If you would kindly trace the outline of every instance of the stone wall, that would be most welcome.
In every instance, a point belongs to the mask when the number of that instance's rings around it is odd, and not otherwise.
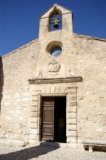
[[[79,140],[84,139],[95,139],[99,140],[100,139],[105,140],[106,138],[106,115],[105,117],[106,109],[106,41],[98,40],[100,39],[94,39],[89,37],[79,36],[77,34],[75,39],[74,39],[73,52],[76,56],[76,63],[75,68],[76,74],[80,74],[83,78],[83,82],[79,84],[78,88],[77,99],[78,105],[77,103],[78,113],[78,136]]]
[[[2,94],[1,112],[0,121],[0,138],[25,140],[24,141],[28,142],[29,134],[29,126],[28,128],[29,122],[29,115],[31,99],[30,87],[28,81],[28,79],[32,77],[34,78],[34,72],[32,72],[36,66],[37,59],[40,57],[38,57],[39,49],[39,44],[36,40],[24,46],[13,52],[2,57],[3,78],[3,84],[1,92]]]
[[[74,76],[76,77],[80,76],[83,78],[83,82],[77,84],[78,89],[77,90],[77,122],[78,126],[77,128],[78,134],[78,138],[79,140],[84,139],[106,139],[106,126],[105,121],[106,123],[106,118],[105,114],[106,110],[105,104],[106,104],[106,56],[106,41],[104,40],[86,36],[74,34],[69,38],[68,33],[67,32],[62,30],[63,31],[57,31],[53,33],[53,32],[46,36],[46,40],[42,41],[40,41],[41,45],[40,55],[41,53],[42,57],[39,59],[37,67],[42,71],[42,77],[44,78],[48,77],[49,78],[56,78],[60,77],[61,78]],[[55,44],[55,40],[62,43],[62,48],[63,50],[61,55],[55,59],[60,65],[61,66],[59,71],[58,74],[54,75],[50,75],[48,71],[48,65],[52,60],[53,59],[46,50],[47,45],[51,42],[54,41]]]
[[[2,57],[3,79],[2,94],[3,96],[1,105],[0,138],[14,139],[18,139],[26,141],[26,142],[31,141],[36,137],[36,141],[40,139],[36,136],[35,132],[38,134],[36,129],[32,134],[32,128],[39,125],[37,124],[30,124],[30,118],[35,122],[34,116],[38,116],[37,114],[32,113],[32,118],[29,111],[34,110],[36,112],[34,108],[32,110],[31,106],[32,104],[31,87],[28,81],[29,79],[33,79],[37,77],[42,76],[39,78],[56,78],[76,77],[80,76],[84,79],[82,82],[77,84],[77,109],[73,108],[68,109],[67,117],[70,117],[70,112],[72,111],[77,112],[77,128],[76,132],[78,140],[85,139],[105,139],[106,125],[105,123],[106,119],[105,113],[106,109],[105,107],[106,101],[106,65],[105,67],[106,57],[105,53],[106,49],[106,42],[103,40],[95,39],[91,37],[73,34],[69,40],[68,36],[64,33],[67,31],[57,31],[46,37],[46,41],[42,39],[33,42],[13,52]],[[54,58],[50,56],[46,49],[47,45],[54,40],[54,39],[62,43],[63,53],[54,60],[60,64],[60,68],[59,72],[55,75],[51,75],[48,70],[48,65]],[[67,126],[74,121],[72,120],[67,120]],[[67,142],[72,141],[72,137],[68,138]],[[68,95],[68,99],[70,99],[72,95]],[[47,89],[49,92],[49,85],[47,85]],[[40,70],[41,75],[38,74]],[[55,39],[55,34],[57,35]],[[66,36],[62,36],[65,34]],[[37,102],[33,102],[34,104]]]

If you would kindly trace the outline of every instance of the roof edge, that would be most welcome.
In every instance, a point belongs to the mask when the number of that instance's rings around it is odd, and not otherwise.
[[[72,11],[58,4],[56,4],[52,5],[46,12],[43,12],[45,13],[41,15],[40,18],[43,16],[53,7],[59,6],[71,12],[72,12]]]
[[[33,40],[30,42],[14,50],[10,52],[5,54],[6,55],[0,56],[2,57],[9,56],[7,55],[13,54],[19,50],[20,50],[35,42],[39,40],[40,39],[36,39],[34,40]]]
[[[89,36],[81,34],[73,33],[74,35],[84,37],[91,39],[98,40],[106,42],[106,39],[101,38],[92,36]]]

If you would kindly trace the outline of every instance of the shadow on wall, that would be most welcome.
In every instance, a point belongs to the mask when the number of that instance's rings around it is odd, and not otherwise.
[[[18,151],[5,154],[1,154],[0,156],[0,160],[9,160],[7,159],[16,160],[28,160],[33,158],[37,158],[39,156],[44,155],[59,148],[59,146],[57,143],[56,146],[47,146],[46,142],[42,142],[44,143],[38,146],[35,146],[28,148],[23,149]]]
[[[3,68],[2,57],[0,57],[0,114],[1,112],[1,102],[2,98],[3,94],[2,96],[3,84],[4,80],[3,79],[4,75],[3,77]]]

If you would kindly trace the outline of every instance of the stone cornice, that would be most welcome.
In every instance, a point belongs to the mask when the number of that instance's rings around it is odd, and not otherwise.
[[[41,79],[30,79],[28,80],[30,84],[48,84],[61,83],[67,83],[78,82],[82,82],[83,81],[82,77],[67,77],[65,78],[55,78]]]

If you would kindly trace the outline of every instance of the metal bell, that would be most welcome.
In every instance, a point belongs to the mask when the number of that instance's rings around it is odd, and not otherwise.
[[[55,28],[59,28],[59,26],[58,22],[55,22],[53,26]]]
[[[53,25],[54,23],[53,27],[55,28],[59,28],[59,25],[60,21],[58,17],[55,17],[54,20]]]

